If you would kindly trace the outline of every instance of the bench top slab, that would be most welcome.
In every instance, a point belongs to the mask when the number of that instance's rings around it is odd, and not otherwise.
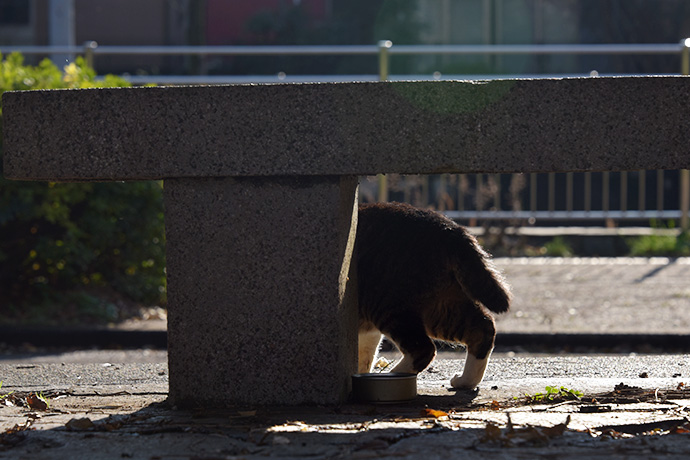
[[[318,175],[363,175],[381,173],[440,173],[582,171],[690,168],[690,131],[685,120],[690,101],[690,80],[680,76],[515,80],[244,85],[32,91],[4,93],[3,101],[4,135],[4,173],[8,178],[57,181],[110,180],[136,180],[190,177]]]

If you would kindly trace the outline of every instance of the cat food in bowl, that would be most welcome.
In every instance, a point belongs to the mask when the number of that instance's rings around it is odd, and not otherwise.
[[[363,402],[369,402],[388,403],[409,401],[415,398],[417,394],[417,375],[412,373],[362,373],[352,375],[352,386],[353,396],[356,401]]]

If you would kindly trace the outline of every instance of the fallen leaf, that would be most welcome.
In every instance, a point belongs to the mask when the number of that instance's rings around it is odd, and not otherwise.
[[[22,424],[17,424],[13,427],[8,429],[2,433],[0,433],[0,446],[13,447],[21,443],[27,438],[27,434],[23,432],[29,430],[31,425],[31,421],[27,421],[26,423]]]
[[[601,433],[602,436],[607,436],[612,438],[613,439],[621,439],[625,437],[629,437],[630,435],[625,434],[612,429],[604,429]]]
[[[549,437],[544,434],[542,430],[536,428],[531,426],[529,426],[522,429],[516,431],[510,435],[511,438],[519,440],[521,444],[524,443],[535,445],[544,445],[548,443]]]
[[[89,418],[86,417],[82,418],[74,418],[68,421],[65,426],[68,430],[73,431],[83,431],[93,429],[95,425]]]
[[[521,445],[547,445],[550,439],[560,436],[565,432],[570,421],[570,416],[568,416],[565,423],[556,425],[551,427],[539,427],[529,426],[521,428],[515,428],[509,420],[509,427],[504,431],[498,426],[491,422],[487,422],[484,432],[484,436],[480,440],[480,442],[495,442],[507,447]]]
[[[449,415],[448,413],[443,411],[431,409],[426,408],[422,410],[422,416],[427,417],[441,418],[442,417],[448,417]]]
[[[562,436],[565,431],[566,431],[567,427],[570,422],[570,415],[568,415],[565,423],[560,424],[549,427],[542,428],[541,431],[546,437],[551,438],[555,437]]]
[[[98,429],[101,431],[113,431],[121,428],[125,423],[126,419],[119,417],[115,417],[111,416],[100,424],[99,423]],[[95,423],[93,427],[96,427]]]
[[[32,420],[27,420],[25,423],[21,424],[16,424],[11,428],[8,429],[1,434],[3,435],[14,434],[16,433],[25,431],[34,428],[31,428],[32,422],[33,424]]]
[[[48,405],[45,399],[35,394],[30,394],[26,399],[27,405],[33,410],[44,411],[48,409]]]
[[[484,436],[482,437],[481,442],[495,442],[503,440],[503,436],[502,431],[499,426],[491,422],[487,422],[485,427]]]
[[[690,429],[688,429],[689,425],[687,423],[686,425],[673,428],[668,432],[671,434],[685,434],[690,433]]]

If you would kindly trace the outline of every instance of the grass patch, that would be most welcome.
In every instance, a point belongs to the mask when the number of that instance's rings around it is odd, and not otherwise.
[[[676,235],[646,235],[628,239],[627,243],[630,249],[630,256],[636,256],[647,257],[654,256],[677,257],[686,256],[690,255],[690,234],[686,231]]]
[[[0,394],[0,401],[4,400],[6,398],[11,395],[15,391],[11,391],[8,393],[4,394]],[[0,390],[2,387],[3,381],[0,381]]]
[[[556,403],[571,400],[580,400],[584,394],[582,392],[564,387],[545,386],[545,393],[538,392],[533,395],[526,394],[525,397],[527,403]]]
[[[571,246],[567,243],[563,237],[557,236],[552,240],[546,243],[544,246],[545,255],[553,257],[569,257],[573,256],[574,252]]]

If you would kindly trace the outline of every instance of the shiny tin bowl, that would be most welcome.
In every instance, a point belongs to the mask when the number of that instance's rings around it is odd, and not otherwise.
[[[353,397],[356,401],[363,402],[389,403],[409,401],[415,398],[417,394],[417,375],[410,373],[361,373],[352,375],[352,387]]]

